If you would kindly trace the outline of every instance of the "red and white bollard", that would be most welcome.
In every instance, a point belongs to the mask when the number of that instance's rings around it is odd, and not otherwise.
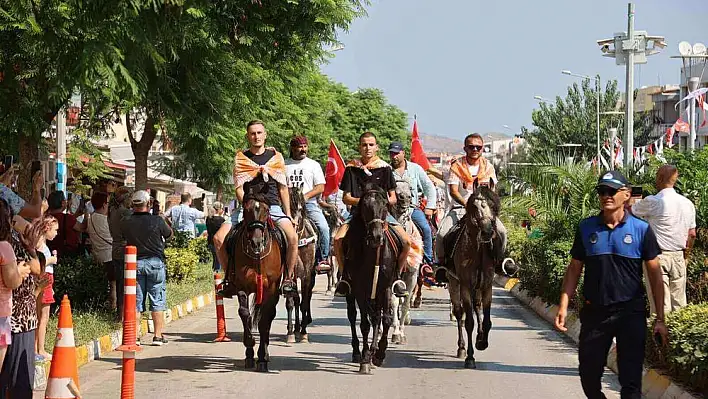
[[[121,385],[121,399],[135,399],[135,353],[141,349],[137,344],[137,324],[139,321],[136,316],[137,266],[137,248],[134,246],[126,246],[125,251],[124,294],[124,303],[123,308],[124,312],[123,323],[123,344],[117,349],[123,352],[122,376]]]
[[[230,342],[231,340],[227,335],[226,329],[225,314],[223,302],[223,297],[217,294],[222,289],[223,277],[221,273],[216,272],[214,275],[215,287],[216,318],[217,320],[217,336],[214,342]]]

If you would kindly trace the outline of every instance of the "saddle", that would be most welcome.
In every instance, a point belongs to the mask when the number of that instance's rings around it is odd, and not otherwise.
[[[455,266],[453,260],[453,256],[456,245],[460,236],[466,227],[465,222],[465,218],[461,218],[450,230],[443,239],[443,245],[445,256],[445,266],[450,272],[455,273]],[[501,268],[501,262],[504,257],[504,253],[500,250],[502,246],[500,238],[497,233],[492,241],[492,250],[491,252],[494,259],[495,273],[502,275],[504,274]]]

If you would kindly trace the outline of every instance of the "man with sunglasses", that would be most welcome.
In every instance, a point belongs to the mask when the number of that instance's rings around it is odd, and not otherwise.
[[[631,196],[630,185],[624,176],[615,170],[601,176],[596,187],[600,202],[601,213],[580,222],[571,251],[572,259],[565,274],[559,307],[555,320],[555,327],[561,331],[567,331],[565,325],[569,301],[575,293],[580,277],[585,268],[583,291],[584,304],[580,313],[581,327],[579,345],[579,373],[584,392],[589,399],[605,398],[601,390],[601,381],[608,353],[615,338],[617,347],[619,375],[622,398],[641,398],[641,387],[646,337],[646,314],[642,279],[644,262],[655,301],[663,303],[664,290],[658,258],[661,251],[654,233],[648,223],[632,215],[625,207]],[[654,336],[665,344],[669,333],[664,323],[664,309],[658,306],[656,319],[653,329]]]
[[[481,135],[474,133],[468,135],[464,141],[464,150],[466,155],[452,161],[448,178],[446,182],[452,202],[450,210],[440,223],[435,243],[436,249],[437,263],[435,277],[438,282],[447,282],[447,271],[446,259],[450,254],[446,253],[445,238],[449,233],[456,234],[457,229],[453,229],[463,217],[465,213],[465,206],[469,198],[478,186],[487,186],[494,190],[498,181],[496,175],[495,169],[492,163],[482,156],[484,142]],[[503,253],[506,243],[506,228],[498,218],[496,224],[497,233],[500,243],[500,248],[495,248],[499,258]]]

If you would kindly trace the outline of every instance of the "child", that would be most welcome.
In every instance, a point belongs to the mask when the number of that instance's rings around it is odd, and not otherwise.
[[[44,271],[47,275],[49,283],[40,294],[37,299],[37,304],[38,326],[35,338],[35,359],[39,361],[51,360],[51,355],[45,349],[46,332],[49,316],[50,307],[55,301],[53,287],[53,268],[57,261],[56,250],[51,253],[47,245],[47,241],[51,241],[55,239],[58,233],[58,221],[52,216],[47,215],[34,221],[31,226],[27,234],[30,242],[36,242],[36,250],[44,259]]]
[[[5,200],[0,199],[0,370],[1,368],[7,351],[7,347],[11,344],[11,324],[10,324],[12,312],[12,290],[18,287],[29,273],[29,266],[22,261],[18,266],[12,245],[10,244],[12,227],[10,216],[11,214],[9,206]]]

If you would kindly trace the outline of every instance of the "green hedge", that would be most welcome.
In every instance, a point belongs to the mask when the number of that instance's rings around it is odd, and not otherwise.
[[[189,249],[171,248],[165,249],[166,262],[167,280],[170,281],[184,281],[188,282],[194,280],[194,272],[199,262],[199,256],[190,250]]]
[[[199,262],[204,263],[211,262],[212,255],[208,245],[206,237],[198,237],[190,241],[187,248],[192,252],[198,256]]]
[[[103,265],[88,257],[59,257],[59,261],[54,270],[54,285],[55,297],[59,303],[64,294],[68,295],[74,310],[85,310],[108,309],[108,286],[107,279]]]

